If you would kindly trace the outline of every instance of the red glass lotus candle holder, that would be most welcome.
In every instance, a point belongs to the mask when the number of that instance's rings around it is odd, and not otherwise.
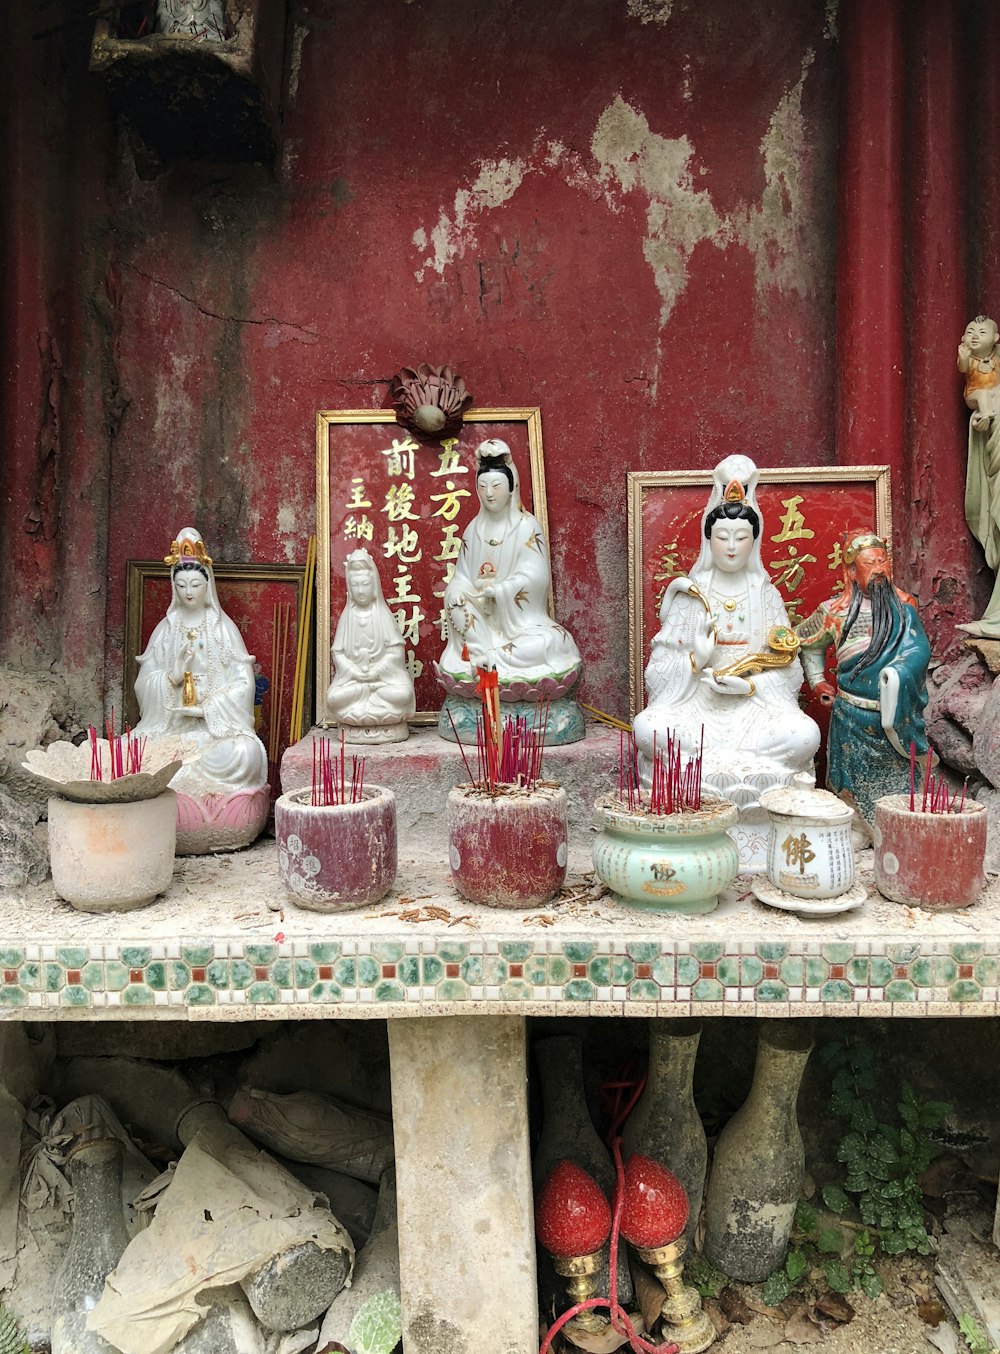
[[[610,1233],[612,1221],[610,1207],[601,1189],[588,1173],[570,1161],[557,1162],[537,1196],[535,1211],[536,1233],[541,1244],[552,1256],[556,1272],[568,1281],[567,1292],[573,1304],[586,1302],[596,1294],[595,1275],[599,1267],[601,1251]],[[603,1329],[608,1321],[586,1310],[575,1319],[581,1329],[595,1331]]]
[[[680,1354],[699,1354],[713,1343],[717,1332],[702,1307],[698,1292],[683,1283],[684,1230],[688,1220],[689,1206],[686,1191],[673,1173],[652,1159],[636,1153],[625,1163],[621,1233],[651,1268],[667,1293],[660,1313],[670,1329],[669,1337],[678,1347]]]

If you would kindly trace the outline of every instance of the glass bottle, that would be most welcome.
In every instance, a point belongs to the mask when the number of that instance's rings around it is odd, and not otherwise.
[[[800,1084],[813,1043],[812,1029],[801,1021],[761,1021],[753,1083],[746,1101],[722,1131],[716,1146],[706,1199],[704,1253],[726,1275],[741,1282],[761,1282],[784,1263],[795,1210],[804,1176],[804,1152],[797,1116],[797,1101]]]
[[[649,1049],[646,1087],[623,1128],[623,1159],[635,1154],[644,1155],[666,1167],[676,1175],[687,1193],[690,1210],[685,1236],[690,1244],[700,1215],[707,1169],[707,1142],[704,1127],[693,1098],[693,1081],[696,1058],[703,1027],[699,1022],[688,1020],[652,1019],[649,1023]]]
[[[117,1354],[114,1347],[86,1327],[87,1317],[102,1296],[107,1275],[116,1267],[129,1241],[121,1205],[122,1145],[117,1139],[100,1139],[81,1143],[70,1158],[68,1169],[73,1190],[74,1212],[70,1243],[56,1282],[51,1348],[53,1354]]]
[[[535,1041],[534,1049],[540,1075],[543,1110],[543,1126],[534,1155],[532,1170],[535,1194],[559,1160],[569,1160],[590,1174],[613,1205],[616,1175],[611,1155],[593,1125],[587,1105],[584,1087],[581,1038],[569,1035],[558,1035]],[[617,1278],[618,1300],[625,1307],[633,1300],[634,1291],[625,1246],[622,1241],[619,1246]],[[598,1296],[608,1296],[610,1284],[610,1268],[606,1250],[598,1276]],[[547,1290],[549,1285],[544,1263],[548,1258],[539,1248],[541,1289]],[[550,1282],[564,1298],[564,1285],[552,1272]]]

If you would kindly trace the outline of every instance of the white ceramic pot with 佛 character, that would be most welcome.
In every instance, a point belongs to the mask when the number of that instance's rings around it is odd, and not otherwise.
[[[852,808],[829,791],[793,786],[765,790],[759,801],[767,811],[770,821],[767,861],[767,878],[776,889],[806,900],[836,898],[851,890],[855,880],[855,865],[851,838]]]

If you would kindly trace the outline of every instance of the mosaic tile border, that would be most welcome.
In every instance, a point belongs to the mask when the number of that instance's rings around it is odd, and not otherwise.
[[[424,935],[403,940],[279,941],[265,943],[246,939],[132,944],[0,944],[0,1016],[43,1011],[73,1015],[120,1009],[138,1014],[237,1013],[234,1008],[375,1008],[386,1014],[510,1007],[636,1014],[645,1007],[697,1014],[869,1014],[993,1014],[1000,1005],[1000,942],[745,942],[621,941],[541,937],[524,940],[457,939]]]

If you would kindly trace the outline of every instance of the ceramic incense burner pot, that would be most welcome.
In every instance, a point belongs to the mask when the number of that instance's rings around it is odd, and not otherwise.
[[[793,786],[771,789],[760,796],[770,820],[767,860],[767,876],[776,888],[803,898],[832,898],[845,893],[853,885],[855,872],[851,835],[853,812],[850,806],[828,791]]]
[[[593,855],[596,874],[606,886],[626,902],[651,911],[696,915],[714,910],[720,895],[735,879],[739,866],[739,852],[728,832],[738,821],[738,808],[729,802],[704,795],[701,809],[659,815],[630,810],[616,795],[598,799],[594,809],[604,828],[594,842]]]

